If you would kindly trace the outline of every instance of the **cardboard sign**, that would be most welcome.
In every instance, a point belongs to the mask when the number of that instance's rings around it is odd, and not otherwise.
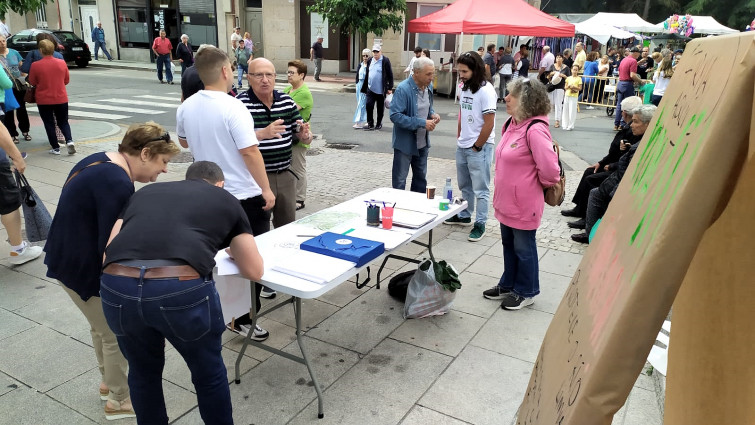
[[[711,295],[738,305],[741,290],[749,283],[751,287],[755,228],[750,221],[736,216],[749,209],[748,219],[753,219],[753,149],[748,150],[755,82],[755,33],[694,40],[690,42],[654,117],[552,321],[540,350],[516,423],[574,425],[610,424],[615,412],[624,404],[686,275],[691,287],[707,286]],[[723,391],[711,399],[677,397],[671,393],[678,381],[684,383],[681,393],[700,391],[702,370],[718,360],[705,353],[693,352],[684,345],[688,335],[720,331],[731,324],[722,320],[696,331],[697,314],[678,304],[674,309],[666,411],[714,409],[716,413],[729,409],[753,409],[753,365],[744,365],[744,353],[738,350],[722,368],[749,368],[739,383],[718,383],[747,391]],[[720,308],[740,311],[733,314],[743,327],[732,328],[727,335],[750,334],[736,341],[748,340],[752,359],[753,288],[749,288],[749,302],[735,310],[730,303]],[[735,222],[746,241],[740,239],[725,249],[719,249],[729,242],[720,235],[708,235],[724,217],[730,232]],[[672,424],[754,423],[750,421],[711,419],[692,414],[679,416]],[[727,280],[702,272],[713,264],[728,269]],[[690,370],[693,356],[709,362]],[[686,380],[674,381],[676,372],[691,374]],[[696,293],[680,301],[709,296]],[[681,369],[675,369],[674,360],[679,361]]]

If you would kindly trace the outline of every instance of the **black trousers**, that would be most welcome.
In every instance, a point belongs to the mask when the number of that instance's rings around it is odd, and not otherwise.
[[[240,200],[242,207],[246,213],[252,228],[252,232],[253,236],[258,236],[270,230],[270,212],[261,208],[266,204],[261,194],[256,197]],[[255,301],[258,312],[261,308],[260,293],[263,286],[258,284],[254,286],[256,287]],[[237,324],[251,324],[251,320],[248,313],[236,319]]]
[[[18,137],[19,135],[16,125],[16,116],[18,119],[18,126],[22,133],[28,133],[30,129],[30,123],[24,100],[24,98],[26,91],[19,91],[13,88],[13,93],[20,106],[18,109],[7,112],[3,120],[6,127],[12,137]]]
[[[593,167],[588,167],[584,172],[573,197],[572,202],[576,204],[576,208],[580,217],[585,218],[590,190],[599,186],[611,173],[607,171],[601,171],[593,173]]]
[[[380,125],[383,119],[385,106],[384,103],[385,98],[384,94],[380,94],[367,90],[366,97],[367,121],[370,127],[374,126],[375,124]],[[374,114],[374,107],[377,102],[377,122],[375,122],[373,118]]]

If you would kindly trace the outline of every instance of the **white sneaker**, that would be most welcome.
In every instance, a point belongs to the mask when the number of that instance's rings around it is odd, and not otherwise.
[[[60,150],[59,148],[55,148],[50,150],[49,149],[49,153],[55,155],[61,155]]]
[[[260,327],[261,326],[256,325],[253,333],[250,339],[257,341],[262,341],[266,340],[269,336],[269,332]],[[239,325],[240,329],[238,333],[243,336],[246,337],[251,329],[251,325]]]
[[[596,108],[592,106],[588,106],[584,109],[589,110],[593,110]]]
[[[268,299],[276,298],[277,292],[274,290],[265,286],[263,286],[260,295],[260,297]]]
[[[20,252],[15,250],[10,252],[9,258],[9,262],[13,265],[20,265],[33,260],[39,257],[43,251],[43,248],[38,246],[33,246],[24,241],[25,246]]]
[[[66,143],[67,150],[69,155],[72,155],[76,153],[76,149],[73,141],[71,141]]]

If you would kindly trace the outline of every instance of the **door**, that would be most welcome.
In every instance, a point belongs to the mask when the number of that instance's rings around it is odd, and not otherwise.
[[[91,38],[91,34],[96,25],[99,20],[98,9],[96,5],[79,5],[80,12],[81,32],[83,40],[91,47],[89,48],[94,49],[94,42]]]
[[[247,9],[246,18],[246,28],[242,30],[242,34],[245,32],[249,32],[254,44],[254,57],[264,57],[263,29],[262,16],[262,11],[259,9]]]

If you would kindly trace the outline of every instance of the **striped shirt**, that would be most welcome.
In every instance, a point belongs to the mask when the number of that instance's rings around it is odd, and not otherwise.
[[[254,120],[255,130],[264,129],[278,119],[284,119],[285,131],[281,133],[281,138],[259,140],[259,149],[263,157],[267,172],[283,171],[289,169],[292,157],[292,142],[293,138],[292,129],[297,120],[303,119],[290,95],[274,90],[272,107],[268,109],[266,105],[250,90],[239,93],[236,97],[244,104]]]

